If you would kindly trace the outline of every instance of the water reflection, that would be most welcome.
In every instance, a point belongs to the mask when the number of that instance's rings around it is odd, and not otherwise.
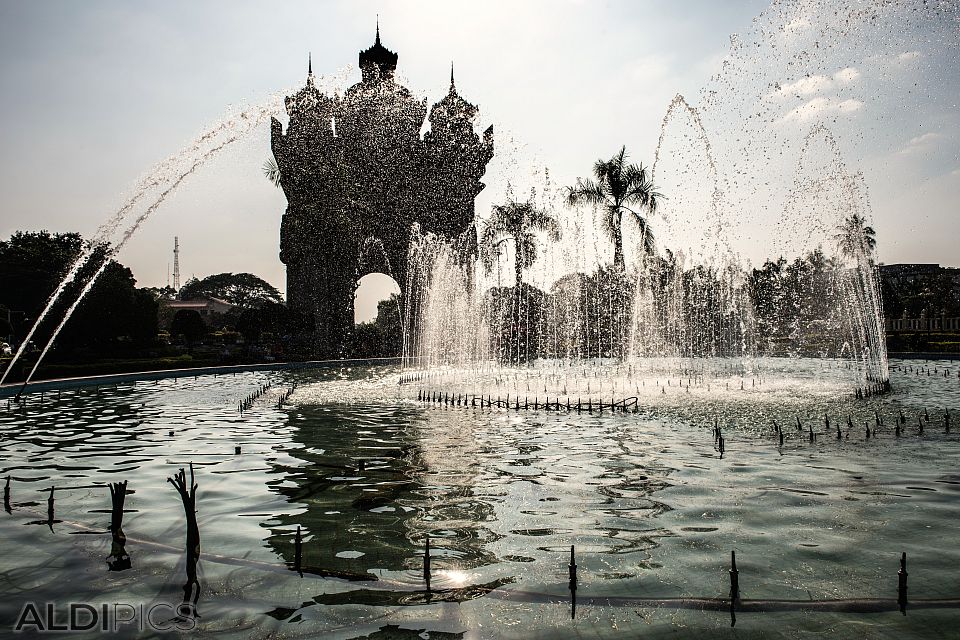
[[[376,578],[368,571],[401,573],[397,579],[410,583],[422,563],[425,536],[433,536],[435,566],[465,569],[497,561],[483,546],[494,538],[484,524],[493,518],[493,507],[472,495],[470,470],[477,463],[462,465],[457,449],[462,447],[465,433],[455,430],[435,434],[428,448],[419,430],[425,416],[419,408],[403,406],[363,407],[329,405],[300,407],[290,412],[292,446],[287,453],[302,464],[273,465],[271,489],[286,497],[293,513],[279,515],[264,524],[271,530],[267,543],[292,566],[297,560],[295,528],[306,530],[300,567],[305,572],[354,580]]]
[[[196,513],[196,486],[192,462],[189,466],[190,472],[190,482],[187,486],[184,469],[180,468],[177,474],[168,480],[175,488],[180,495],[186,519],[185,563],[186,567],[186,581],[183,586],[183,599],[178,611],[179,616],[185,619],[198,618],[197,605],[202,589],[197,576],[197,566],[200,556],[200,536]]]
[[[109,487],[111,499],[111,521],[110,530],[112,538],[111,552],[107,559],[107,563],[110,571],[123,571],[131,568],[131,560],[125,549],[126,537],[122,528],[123,511],[127,489],[127,481],[111,483]]]
[[[670,486],[669,450],[656,434],[637,429],[635,418],[603,417],[571,430],[570,417],[396,405],[365,406],[302,404],[289,412],[291,444],[286,452],[296,462],[272,466],[270,488],[285,497],[290,509],[262,524],[271,530],[266,542],[291,566],[309,573],[353,579],[376,578],[380,584],[315,596],[312,603],[396,606],[474,599],[512,582],[560,570],[573,540],[579,540],[592,556],[643,554],[611,572],[613,557],[590,568],[593,576],[608,579],[631,578],[658,565],[649,559],[661,536],[673,534],[655,525],[656,518],[671,508],[653,495]],[[299,566],[295,531],[299,526],[307,532]],[[270,614],[285,619],[298,611],[281,608]],[[424,574],[427,541],[430,545],[430,574]]]
[[[47,500],[47,518],[44,520],[36,520],[27,522],[26,525],[36,525],[47,526],[51,533],[55,533],[53,525],[63,521],[55,518],[55,487],[49,487],[49,494]],[[32,506],[38,504],[33,502],[23,503],[23,506]]]

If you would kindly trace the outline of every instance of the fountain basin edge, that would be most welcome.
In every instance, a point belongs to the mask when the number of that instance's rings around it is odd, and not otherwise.
[[[399,357],[386,358],[344,359],[232,365],[148,371],[51,379],[31,382],[23,389],[23,393],[27,393],[133,382],[211,375],[225,375],[244,372],[334,368],[345,366],[399,365],[401,361]],[[0,385],[0,398],[8,398],[16,396],[23,386],[22,382]]]

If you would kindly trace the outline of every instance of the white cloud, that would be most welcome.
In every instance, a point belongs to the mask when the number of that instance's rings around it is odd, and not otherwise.
[[[842,112],[847,112],[859,110],[863,107],[863,103],[861,101],[854,99],[847,99],[837,104],[837,109]]]
[[[898,53],[886,53],[870,55],[864,59],[864,64],[871,66],[877,66],[886,69],[900,69],[918,59],[923,55],[920,51],[915,50]]]
[[[907,143],[910,145],[917,145],[925,143],[941,137],[939,133],[929,132],[913,138]]]
[[[768,98],[776,96],[784,97],[789,96],[808,96],[822,93],[832,88],[836,85],[846,85],[860,77],[860,71],[854,67],[846,67],[836,72],[830,76],[818,74],[804,76],[796,81],[777,86],[767,96]]]
[[[847,67],[833,74],[833,79],[841,83],[846,84],[856,79],[861,75],[858,69],[854,67]]]
[[[785,36],[793,36],[798,35],[812,27],[811,21],[807,15],[799,11],[797,11],[795,15],[784,23],[781,29]]]
[[[855,99],[840,100],[835,98],[819,96],[810,100],[804,104],[790,111],[780,119],[781,123],[790,121],[803,122],[819,117],[834,114],[852,113],[863,108],[863,102]]]
[[[909,140],[903,148],[898,152],[901,154],[910,154],[920,151],[934,141],[942,137],[940,133],[930,132],[915,137]]]
[[[822,75],[810,75],[793,82],[782,86],[779,92],[784,95],[808,95],[818,93],[832,84],[830,78]]]

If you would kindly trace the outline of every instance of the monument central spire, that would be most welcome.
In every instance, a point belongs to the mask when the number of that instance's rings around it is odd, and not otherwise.
[[[398,54],[384,47],[381,41],[379,29],[379,21],[377,20],[374,44],[369,48],[359,53],[359,65],[361,69],[364,82],[370,82],[380,79],[392,79],[397,66]]]

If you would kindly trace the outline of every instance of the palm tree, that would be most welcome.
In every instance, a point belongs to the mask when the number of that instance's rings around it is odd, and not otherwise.
[[[866,219],[858,214],[854,213],[847,218],[837,228],[838,233],[834,236],[841,254],[847,257],[856,259],[861,255],[872,261],[872,254],[876,246],[876,234],[874,229],[866,224]]]
[[[567,203],[571,206],[583,203],[604,207],[606,215],[604,219],[606,230],[614,244],[614,268],[621,272],[625,269],[624,263],[622,233],[622,219],[625,212],[632,215],[641,230],[645,250],[652,254],[655,246],[653,235],[641,210],[645,209],[651,214],[655,213],[659,200],[666,198],[657,191],[647,170],[643,165],[628,164],[625,146],[610,160],[597,160],[593,169],[595,180],[578,178],[575,186],[567,188]]]
[[[520,202],[511,199],[505,204],[492,206],[492,216],[484,222],[479,241],[480,256],[486,272],[490,273],[504,245],[512,242],[514,251],[514,264],[516,284],[514,291],[514,324],[518,339],[518,359],[522,350],[520,337],[523,272],[535,262],[538,252],[538,233],[546,233],[554,243],[560,239],[560,226],[556,219],[544,210],[537,207],[530,201]]]
[[[281,174],[279,166],[272,155],[263,163],[263,170],[265,177],[277,187],[281,187]]]
[[[538,208],[531,201],[521,202],[510,200],[505,204],[492,206],[493,214],[488,220],[484,221],[479,243],[482,262],[486,271],[490,273],[503,245],[512,241],[514,249],[514,262],[517,292],[519,292],[523,278],[523,271],[531,266],[535,262],[538,252],[537,232],[545,232],[554,243],[560,239],[560,227],[556,219],[547,212]]]

